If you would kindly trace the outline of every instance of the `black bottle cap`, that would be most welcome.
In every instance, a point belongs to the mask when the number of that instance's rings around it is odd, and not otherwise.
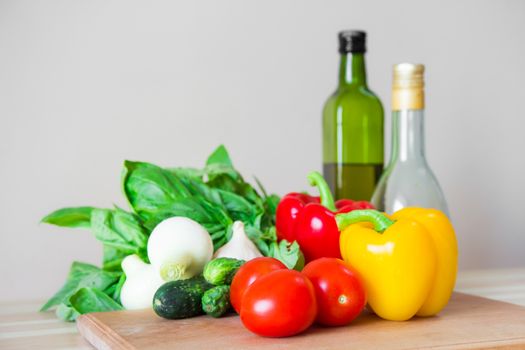
[[[366,32],[362,31],[354,30],[346,30],[338,33],[339,43],[339,53],[345,54],[346,53],[362,53],[366,52]]]

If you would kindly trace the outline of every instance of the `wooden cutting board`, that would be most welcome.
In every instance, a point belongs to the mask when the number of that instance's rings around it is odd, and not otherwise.
[[[315,326],[300,335],[288,338],[264,338],[253,334],[244,328],[238,316],[233,315],[217,319],[205,316],[181,320],[165,320],[158,317],[150,310],[109,312],[84,315],[77,320],[77,326],[81,334],[97,349],[296,349],[393,349],[525,349],[525,307],[455,292],[449,304],[440,315],[428,318],[417,318],[404,322],[385,321],[369,313],[364,313],[350,325],[345,327],[327,328]]]

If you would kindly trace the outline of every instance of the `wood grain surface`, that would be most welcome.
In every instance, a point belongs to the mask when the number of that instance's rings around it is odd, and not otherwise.
[[[438,316],[427,318],[416,318],[407,322],[398,322],[384,321],[369,313],[363,314],[349,326],[333,328],[313,327],[303,334],[293,337],[276,339],[259,337],[251,333],[243,327],[239,318],[233,315],[219,319],[204,316],[182,320],[165,320],[158,317],[150,310],[97,313],[81,316],[77,322],[77,326],[81,334],[97,349],[292,349],[427,349],[525,349],[525,307],[459,293],[455,293],[446,309]]]

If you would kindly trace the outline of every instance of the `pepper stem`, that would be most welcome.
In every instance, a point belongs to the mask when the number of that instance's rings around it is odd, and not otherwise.
[[[307,178],[311,186],[316,186],[319,192],[321,205],[332,211],[336,211],[336,208],[333,196],[327,183],[323,176],[319,172],[315,171],[309,173]]]
[[[382,233],[395,222],[390,220],[387,216],[376,210],[367,209],[363,210],[354,210],[347,213],[337,214],[335,218],[340,232],[350,225],[361,222],[369,222],[373,224],[375,229],[378,233]]]

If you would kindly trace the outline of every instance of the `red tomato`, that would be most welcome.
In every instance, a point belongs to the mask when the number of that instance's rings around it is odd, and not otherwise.
[[[246,328],[258,335],[269,337],[283,337],[295,335],[307,329],[314,322],[317,311],[317,304],[313,285],[305,275],[293,270],[278,270],[261,277],[247,289],[243,297],[240,318]]]
[[[287,269],[285,265],[280,261],[274,258],[268,257],[258,257],[247,262],[238,270],[233,279],[230,288],[230,302],[237,313],[240,313],[242,297],[247,287],[253,283],[260,277],[273,271],[281,269]]]
[[[334,258],[321,258],[308,263],[304,268],[302,273],[309,278],[314,287],[319,311],[317,315],[316,322],[323,325],[334,326],[340,326],[348,324],[360,314],[366,303],[366,292],[359,276],[353,269],[342,260]]]

